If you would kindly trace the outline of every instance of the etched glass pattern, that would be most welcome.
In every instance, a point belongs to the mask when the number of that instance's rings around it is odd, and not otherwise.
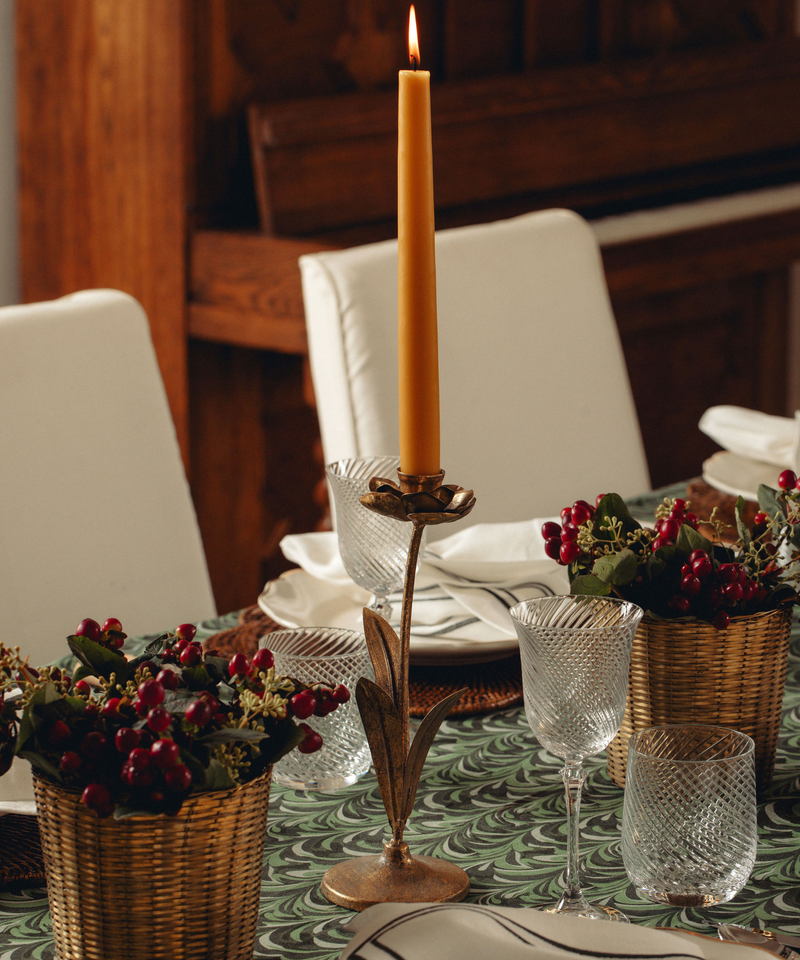
[[[627,694],[627,682],[632,641],[643,612],[633,604],[597,597],[570,596],[545,598],[521,604],[511,610],[520,643],[526,716],[536,737],[549,752],[569,762],[579,761],[602,751],[615,735],[621,723]]]
[[[622,852],[626,870],[638,893],[651,900],[679,906],[707,906],[731,900],[745,886],[754,865],[756,854],[756,796],[753,740],[742,733],[722,727],[698,725],[652,727],[632,735],[629,744],[622,831]]]
[[[326,473],[333,496],[334,517],[340,552],[346,571],[356,584],[372,592],[375,597],[369,606],[389,621],[391,614],[391,606],[387,599],[388,594],[400,589],[403,584],[413,524],[377,514],[361,505],[359,498],[369,491],[369,480],[375,476],[396,480],[399,457],[373,457],[342,460],[327,465]]]
[[[276,764],[272,773],[275,780],[294,789],[331,790],[352,784],[369,771],[371,756],[355,699],[355,687],[360,676],[374,680],[374,672],[363,634],[348,630],[320,627],[279,631],[261,638],[260,646],[269,648],[274,655],[276,672],[308,684],[319,682],[331,687],[344,682],[351,694],[350,700],[325,717],[312,716],[304,721],[324,739],[322,749],[310,755],[294,750]]]

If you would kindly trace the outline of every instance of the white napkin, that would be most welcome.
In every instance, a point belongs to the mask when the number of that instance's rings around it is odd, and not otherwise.
[[[10,813],[20,814],[35,815],[36,811],[33,789],[31,767],[29,762],[19,758],[15,758],[10,769],[4,776],[0,777],[0,816]]]
[[[523,599],[570,592],[566,570],[545,556],[540,519],[520,522],[474,525],[424,548],[415,583],[412,634],[418,637],[477,642],[512,639],[516,635],[508,610]],[[284,555],[322,582],[339,585],[352,593],[352,584],[341,561],[336,533],[291,534],[280,541]],[[354,615],[358,616],[364,593],[353,597]],[[399,603],[393,606],[399,618]]]
[[[742,457],[797,471],[800,466],[800,411],[796,412],[794,418],[776,416],[735,406],[714,406],[705,411],[699,422],[699,429],[725,449]]]
[[[756,948],[721,942],[676,931],[657,930],[632,924],[614,923],[548,914],[531,908],[490,907],[477,904],[431,904],[381,904],[369,908],[344,925],[356,934],[340,956],[340,960],[385,960],[388,956],[400,960],[532,960],[586,960],[586,956],[608,960],[630,960],[650,957],[662,960],[681,957],[715,960],[723,949],[725,960],[757,960]]]

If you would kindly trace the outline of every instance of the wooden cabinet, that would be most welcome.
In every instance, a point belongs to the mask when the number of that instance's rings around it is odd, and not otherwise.
[[[141,299],[148,316],[194,495],[220,609],[253,603],[264,581],[284,568],[277,544],[282,534],[325,525],[326,504],[318,436],[307,372],[298,255],[394,236],[395,82],[404,60],[405,4],[377,0],[17,0],[23,294],[26,300],[45,299],[90,286],[116,286]],[[793,35],[793,2],[784,0],[418,0],[423,62],[432,69],[437,226],[483,221],[553,205],[576,208],[590,219],[800,181],[800,42]],[[607,273],[655,484],[694,474],[713,446],[695,428],[704,407],[726,401],[780,413],[786,401],[787,266],[800,256],[800,213],[794,208],[603,246]],[[565,344],[565,374],[579,345]]]

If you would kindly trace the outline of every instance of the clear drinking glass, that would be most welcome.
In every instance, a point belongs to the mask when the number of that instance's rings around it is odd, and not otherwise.
[[[628,920],[617,909],[588,903],[580,887],[578,843],[581,792],[585,774],[581,762],[603,750],[617,733],[623,718],[632,641],[643,611],[628,601],[591,596],[557,596],[524,601],[510,610],[520,644],[526,717],[537,739],[551,753],[564,760],[562,775],[566,792],[568,844],[565,890],[557,904],[542,909],[593,919]]]
[[[373,599],[369,606],[388,621],[393,611],[387,595],[403,587],[405,570],[413,527],[412,523],[405,523],[370,511],[361,504],[359,498],[369,491],[369,480],[375,476],[395,479],[400,462],[399,458],[386,456],[342,460],[326,465],[326,473],[333,496],[334,516],[340,552],[346,571],[356,584],[373,593]]]
[[[269,648],[274,656],[276,672],[308,684],[319,682],[332,687],[342,682],[350,690],[351,698],[326,717],[311,716],[305,722],[323,737],[323,746],[315,753],[305,755],[294,749],[274,766],[273,777],[276,781],[295,789],[315,790],[332,790],[352,784],[369,771],[371,755],[355,699],[355,689],[358,679],[363,676],[374,680],[374,672],[363,633],[321,626],[271,632],[260,640],[260,646]]]
[[[757,830],[754,743],[748,735],[727,728],[703,725],[676,725],[647,728],[634,734],[629,742],[622,830],[622,854],[627,873],[641,896],[654,901],[682,906],[701,907],[729,901],[745,886],[755,862]]]

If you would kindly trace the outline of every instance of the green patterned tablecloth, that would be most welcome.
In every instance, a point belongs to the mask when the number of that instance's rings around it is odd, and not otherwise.
[[[431,750],[406,836],[413,852],[444,857],[464,867],[471,879],[470,901],[507,906],[533,906],[554,900],[559,893],[565,858],[565,810],[558,761],[547,754],[533,737],[521,708],[488,715],[445,722]],[[589,897],[619,906],[634,922],[709,931],[710,921],[756,923],[787,932],[800,933],[800,630],[796,627],[789,669],[775,779],[759,810],[759,858],[748,886],[733,902],[705,912],[657,906],[639,899],[628,882],[620,857],[620,818],[623,792],[610,783],[602,758],[590,762],[581,815],[583,878]],[[375,779],[372,773],[357,784],[335,793],[300,793],[273,785],[264,858],[260,923],[254,957],[333,960],[350,937],[341,925],[351,914],[326,902],[318,889],[324,870],[345,858],[379,851],[387,826]],[[54,957],[45,890],[35,889],[18,894],[0,893],[0,960]],[[203,635],[234,625],[235,616],[205,623]]]

